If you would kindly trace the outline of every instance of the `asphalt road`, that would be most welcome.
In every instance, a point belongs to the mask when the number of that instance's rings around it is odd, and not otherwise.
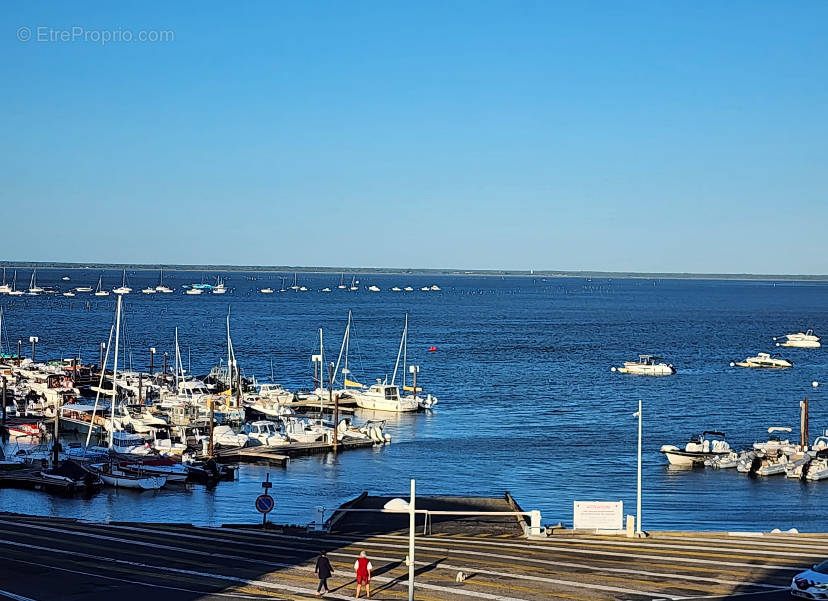
[[[336,571],[330,582],[333,600],[354,598],[353,563],[360,550],[366,550],[374,565],[372,599],[407,600],[407,538],[403,532],[354,538],[346,535],[291,535],[233,528],[210,529],[182,525],[98,524],[0,514],[0,598],[41,601],[171,599],[176,601],[246,599],[311,599],[317,588],[312,564],[319,549],[326,548]],[[536,601],[554,599],[574,601],[714,598],[767,601],[790,598],[786,588],[795,573],[828,555],[828,536],[789,535],[742,537],[719,534],[672,535],[665,533],[642,539],[564,535],[533,542],[513,536],[417,536],[416,598],[423,601],[446,600]],[[457,572],[464,572],[465,582],[456,583]]]

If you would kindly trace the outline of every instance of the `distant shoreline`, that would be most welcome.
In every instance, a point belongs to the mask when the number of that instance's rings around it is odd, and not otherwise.
[[[560,270],[512,270],[397,268],[357,267],[289,266],[202,265],[172,264],[118,264],[96,263],[0,261],[0,268],[30,269],[35,268],[51,269],[118,270],[122,269],[151,271],[163,269],[171,271],[201,271],[263,273],[297,272],[302,273],[337,273],[431,275],[525,277],[544,277],[553,278],[579,277],[647,279],[760,280],[803,281],[828,281],[828,274],[819,275],[811,274],[729,274],[668,272],[664,273]]]

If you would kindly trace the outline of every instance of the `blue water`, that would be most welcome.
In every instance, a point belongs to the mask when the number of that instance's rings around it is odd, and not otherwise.
[[[760,529],[796,527],[803,531],[828,531],[827,482],[802,483],[781,477],[753,480],[731,470],[670,471],[658,450],[662,444],[684,445],[690,434],[706,429],[722,429],[735,447],[765,439],[768,426],[791,426],[798,433],[800,399],[810,397],[812,437],[828,427],[828,387],[811,388],[812,380],[828,380],[825,350],[774,349],[772,336],[810,328],[827,333],[828,283],[405,275],[362,275],[359,293],[337,290],[338,274],[298,274],[308,291],[261,296],[257,288],[281,286],[280,274],[223,273],[232,292],[224,296],[184,296],[180,285],[215,280],[216,273],[165,272],[165,283],[180,289],[173,295],[141,295],[138,289],[157,282],[158,272],[128,272],[134,293],[126,297],[127,363],[147,370],[149,346],[173,355],[173,328],[178,327],[183,360],[196,373],[205,373],[225,355],[224,315],[231,306],[233,345],[246,374],[268,379],[272,359],[276,380],[291,389],[309,388],[320,326],[325,331],[326,360],[336,359],[349,308],[354,314],[351,369],[363,383],[392,373],[405,313],[410,313],[409,360],[421,366],[419,382],[441,400],[433,413],[388,418],[393,443],[382,448],[294,460],[286,469],[242,465],[239,481],[207,491],[202,487],[139,494],[105,491],[91,499],[61,499],[24,491],[0,490],[0,509],[99,520],[191,521],[206,524],[258,520],[253,502],[268,471],[278,500],[274,521],[303,524],[313,518],[313,506],[333,507],[363,491],[404,494],[413,476],[421,494],[500,495],[508,489],[526,509],[541,509],[545,521],[571,523],[574,500],[624,500],[626,513],[635,508],[637,401],[644,400],[643,526],[650,529]],[[93,363],[113,321],[115,299],[75,297],[0,297],[4,310],[4,343],[38,335],[38,357],[78,354]],[[644,378],[611,373],[609,368],[646,352],[660,355],[676,365],[679,374],[664,378]],[[761,351],[776,352],[793,360],[796,367],[783,371],[759,371],[728,367],[729,362]],[[98,270],[38,270],[39,284],[95,286]],[[104,286],[120,285],[120,272],[106,272]],[[390,292],[393,285],[415,287],[415,292]],[[441,292],[420,292],[421,285],[440,285]],[[383,288],[379,294],[364,290],[371,283]],[[28,273],[20,272],[17,282],[28,283]]]

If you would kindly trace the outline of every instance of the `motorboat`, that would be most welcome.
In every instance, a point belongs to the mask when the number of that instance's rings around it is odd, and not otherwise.
[[[70,281],[70,277],[68,276],[64,276],[60,279],[62,279],[62,281]]]
[[[61,294],[65,297],[73,297],[77,295],[73,292],[71,291],[67,291]]]
[[[71,492],[82,492],[86,494],[91,494],[101,489],[103,485],[103,482],[99,475],[81,463],[71,460],[64,460],[57,465],[50,469],[45,469],[40,472],[40,476],[52,482],[58,482],[67,485]]]
[[[213,428],[213,444],[224,447],[241,448],[247,445],[248,441],[248,436],[242,433],[236,434],[229,425],[220,425]]]
[[[805,478],[806,480],[813,481],[828,479],[828,457],[825,456],[825,453],[820,452],[809,464]]]
[[[790,442],[786,434],[792,432],[791,427],[771,427],[767,430],[769,435],[768,440],[763,442],[756,442],[751,446],[755,451],[759,451],[771,454],[780,452],[787,454],[792,454],[796,452],[796,446]]]
[[[441,289],[440,287],[436,285],[432,285],[430,288],[430,291],[440,291]]]
[[[423,286],[421,289],[421,291],[425,291],[427,292],[431,290],[432,289],[428,286]]]
[[[274,293],[274,289],[269,287],[267,287],[259,290],[260,293],[265,294],[272,294]]]
[[[793,366],[793,364],[790,360],[772,357],[769,353],[760,352],[754,357],[749,357],[742,361],[734,362],[730,363],[731,367],[738,366],[748,368],[767,368],[774,369],[789,368]]]
[[[799,453],[792,457],[791,457],[785,469],[786,473],[786,477],[790,478],[803,479],[807,472],[807,467],[813,458],[812,454],[806,453]]]
[[[353,398],[359,408],[379,411],[398,412],[406,412],[417,411],[418,407],[418,402],[411,397],[401,397],[398,386],[394,385],[376,383],[365,390],[352,389],[348,392]]]
[[[403,290],[400,287],[396,286],[395,286],[391,288],[391,291],[398,292]]]
[[[39,437],[46,431],[37,424],[29,423],[17,423],[15,424],[7,424],[6,427],[11,437]]]
[[[141,436],[124,431],[114,431],[111,433],[112,439],[112,447],[114,451],[120,454],[143,455],[151,454],[151,447]]]
[[[741,452],[736,468],[739,473],[749,473],[760,466],[761,458],[757,457],[757,452],[752,450]]]
[[[372,292],[380,292],[381,289],[377,286],[376,285],[372,285],[368,287],[368,290]]]
[[[266,420],[260,420],[245,424],[243,432],[248,438],[250,446],[283,446],[289,444],[289,440],[284,434],[280,433],[277,426],[274,422]]]
[[[154,294],[158,291],[153,287],[146,287],[140,291],[144,294]]]
[[[331,288],[327,287],[326,287],[322,289],[321,288],[321,292],[331,292]]]
[[[759,476],[767,476],[785,474],[790,462],[788,456],[783,453],[779,452],[777,453],[767,453],[759,460],[761,461],[759,467],[755,469],[755,474]]]
[[[622,367],[612,367],[610,371],[627,374],[657,376],[672,375],[676,373],[675,368],[670,364],[664,363],[660,357],[649,355],[639,355],[638,361],[625,361]]]
[[[414,290],[414,288],[410,286],[406,286],[404,289],[404,291],[409,292]]]
[[[216,285],[212,287],[211,294],[226,294],[228,290],[225,285],[224,280],[219,277],[217,277]]]
[[[728,455],[731,451],[731,447],[725,439],[725,434],[717,431],[705,431],[700,435],[693,435],[683,450],[673,445],[663,445],[660,450],[667,458],[670,465],[683,466],[691,466],[704,463],[706,459],[717,456]]]
[[[190,295],[199,295],[203,293],[203,289],[199,288],[190,288],[185,291],[185,294]]]
[[[292,417],[284,418],[284,428],[285,434],[291,442],[303,443],[307,443],[332,440],[332,436],[333,428],[326,426],[318,421],[311,421]]]
[[[732,451],[725,455],[717,455],[709,458],[704,461],[704,466],[716,469],[725,469],[736,468],[741,458],[741,454],[735,451]]]
[[[88,293],[93,292],[93,288],[89,286],[81,286],[74,288],[75,292],[80,293]]]
[[[819,336],[814,335],[813,329],[809,329],[804,333],[801,332],[793,334],[788,334],[781,337],[774,337],[773,340],[776,341],[786,338],[785,342],[777,342],[775,346],[802,348],[819,348],[821,345]]]

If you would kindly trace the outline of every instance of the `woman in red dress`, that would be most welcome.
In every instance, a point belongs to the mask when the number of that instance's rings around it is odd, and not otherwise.
[[[359,598],[362,586],[365,586],[366,598],[370,598],[370,577],[373,567],[366,555],[365,551],[361,551],[359,557],[355,562],[354,567],[356,574],[356,580],[357,584],[356,593],[356,598]]]

